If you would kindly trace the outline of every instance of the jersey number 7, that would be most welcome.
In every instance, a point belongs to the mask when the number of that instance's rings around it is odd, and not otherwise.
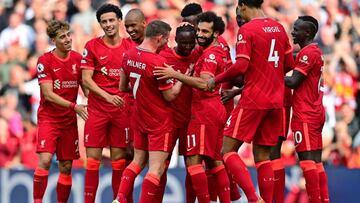
[[[136,79],[133,87],[133,95],[136,100],[136,94],[138,89],[141,76],[140,74],[135,73],[131,72],[130,75],[131,78],[135,78]]]

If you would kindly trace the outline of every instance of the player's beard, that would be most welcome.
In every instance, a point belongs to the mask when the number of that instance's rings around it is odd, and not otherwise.
[[[205,37],[197,37],[197,41],[199,45],[203,47],[207,47],[212,43],[214,39],[214,35],[212,34],[209,38]],[[206,40],[202,42],[201,41],[200,43],[199,38],[202,39]]]

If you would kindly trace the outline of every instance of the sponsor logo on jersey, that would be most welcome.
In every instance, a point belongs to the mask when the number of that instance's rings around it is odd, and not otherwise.
[[[243,38],[242,34],[239,34],[238,36],[237,43],[240,44],[238,43],[243,43],[243,44],[247,42],[243,39]]]
[[[209,57],[210,58],[205,58],[205,62],[212,63],[218,64],[217,63],[217,61],[215,59],[215,55],[214,54],[210,54]]]
[[[54,82],[54,89],[69,88],[77,88],[78,86],[78,81],[74,80],[70,81],[61,81],[58,79],[57,78]]]
[[[101,71],[103,75],[108,75],[108,71],[106,67],[105,66],[101,68],[100,71]]]
[[[54,82],[54,89],[60,89],[61,87],[61,83],[59,79],[56,79]]]
[[[214,60],[215,59],[215,55],[214,54],[210,54],[209,57],[210,59]]]

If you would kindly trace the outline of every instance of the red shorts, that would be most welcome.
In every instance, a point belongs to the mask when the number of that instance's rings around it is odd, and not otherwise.
[[[133,126],[135,122],[133,114],[135,105],[134,103],[134,99],[133,98],[129,98],[128,104],[130,104],[127,107],[127,112],[128,116],[127,117],[129,121],[129,127],[128,134],[129,142],[133,142],[134,138],[134,126]]]
[[[197,123],[190,122],[189,127],[187,133],[186,147],[186,151],[185,156],[200,155],[204,155],[212,158],[216,160],[222,160],[221,151],[223,140],[223,126],[218,126],[201,124]]]
[[[186,151],[187,138],[187,134],[188,126],[186,125],[185,127],[179,128],[175,128],[173,134],[173,146],[175,146],[177,138],[179,141],[179,154],[181,155],[185,155]]]
[[[151,151],[157,151],[172,152],[173,146],[174,141],[173,140],[172,132],[168,131],[168,132],[152,134],[142,133],[137,130],[134,130],[134,148],[142,150]]]
[[[295,144],[295,148],[297,152],[309,151],[322,149],[322,130],[324,123],[309,123],[294,121],[292,121],[291,126],[294,138]]]
[[[280,136],[284,138],[285,141],[288,135],[290,122],[291,107],[284,107],[282,111],[282,116],[283,132],[285,132],[281,135]]]
[[[282,109],[263,109],[265,110],[244,109],[237,106],[233,111],[226,124],[224,135],[242,141],[249,143],[253,142],[253,144],[269,146],[275,146],[277,143],[279,135],[283,135],[282,113]]]
[[[234,99],[229,100],[226,104],[225,102],[224,106],[226,110],[226,117],[229,118],[229,115],[230,117],[232,110],[233,112],[234,106]]]
[[[57,160],[74,160],[80,158],[79,151],[79,143],[77,123],[75,122],[74,124],[66,126],[59,126],[59,124],[43,121],[38,121],[37,148],[37,153],[47,152],[52,153],[56,153]]]
[[[110,113],[105,112],[101,112],[97,110],[88,108],[88,114],[89,116],[85,124],[84,137],[84,143],[85,147],[92,147],[101,148],[109,146],[114,147],[124,148],[128,145],[130,137],[129,130],[129,125],[130,125],[126,110],[119,109],[118,111]]]

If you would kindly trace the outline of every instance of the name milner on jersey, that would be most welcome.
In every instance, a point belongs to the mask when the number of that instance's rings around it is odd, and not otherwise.
[[[127,61],[127,65],[133,67],[144,70],[146,69],[146,64],[145,64],[141,62],[136,61],[129,59]]]

